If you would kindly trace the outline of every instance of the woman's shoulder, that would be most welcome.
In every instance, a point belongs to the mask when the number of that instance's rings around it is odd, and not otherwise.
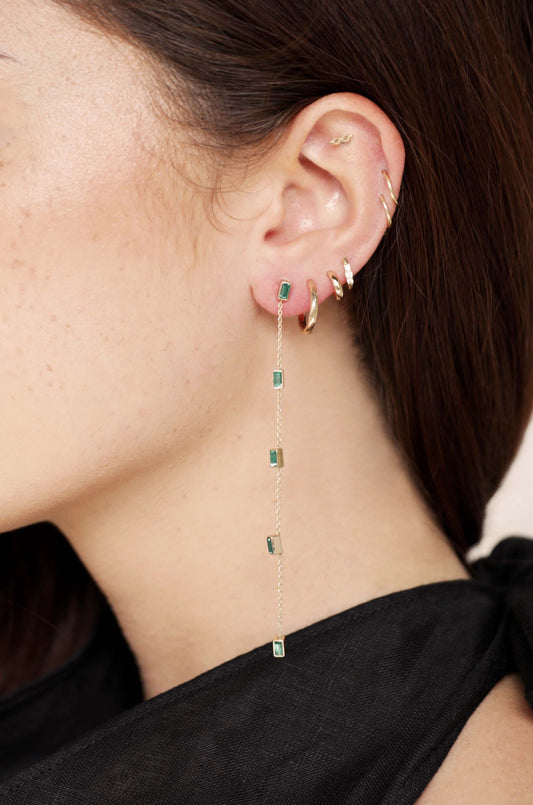
[[[491,690],[471,715],[450,750],[438,771],[433,777],[420,798],[416,801],[416,805],[447,805],[451,802],[468,804],[489,802],[493,805],[510,805],[516,803],[533,803],[533,713],[524,696],[524,683],[519,673],[512,673],[503,677]]]

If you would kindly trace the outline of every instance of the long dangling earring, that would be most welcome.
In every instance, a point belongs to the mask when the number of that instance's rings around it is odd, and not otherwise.
[[[278,634],[273,640],[273,656],[278,657],[285,657],[285,646],[282,621],[282,590],[283,574],[282,557],[283,551],[281,537],[280,519],[281,469],[284,465],[283,449],[281,442],[281,395],[284,384],[284,371],[282,365],[282,340],[283,302],[289,298],[291,283],[283,279],[280,284],[277,297],[278,301],[278,312],[277,365],[273,372],[273,388],[277,390],[276,448],[270,449],[270,466],[277,469],[276,486],[276,533],[267,536],[267,547],[270,554],[278,556]],[[307,321],[304,314],[299,314],[299,324],[304,333],[310,333],[316,324],[318,312],[318,300],[317,287],[313,279],[308,279],[307,284],[311,295],[310,312]]]
[[[276,446],[270,450],[270,466],[277,469],[276,482],[276,533],[266,537],[269,554],[278,555],[278,635],[273,641],[273,656],[278,657],[285,657],[284,639],[282,621],[282,584],[283,578],[282,555],[282,546],[280,528],[280,504],[281,482],[281,469],[284,463],[283,458],[283,450],[281,444],[281,396],[284,385],[284,374],[282,364],[282,310],[283,302],[289,298],[291,283],[283,279],[280,284],[277,297],[278,301],[277,354],[276,368],[273,372],[273,388],[277,390]]]
[[[277,364],[273,372],[273,388],[277,390],[276,447],[270,450],[270,466],[276,468],[276,532],[266,537],[268,553],[278,556],[278,635],[272,640],[274,657],[285,657],[285,648],[282,620],[282,588],[283,579],[281,530],[280,524],[281,469],[284,465],[283,449],[281,443],[281,395],[284,384],[284,371],[282,365],[282,338],[283,302],[288,300],[292,284],[286,280],[282,280],[278,290]],[[317,286],[313,279],[307,279],[307,286],[310,292],[310,309],[307,317],[300,313],[298,317],[299,326],[304,334],[311,333],[317,321],[318,309],[318,299]],[[327,275],[333,284],[337,300],[339,303],[343,296],[342,284],[334,271],[328,271]],[[353,288],[353,275],[348,259],[343,257],[343,265],[348,287]],[[387,171],[381,171],[387,182],[391,196],[395,204],[400,203],[395,195]],[[347,142],[352,138],[350,134],[330,140],[335,145]],[[387,227],[390,226],[391,217],[383,195],[379,198],[385,208],[388,222]]]

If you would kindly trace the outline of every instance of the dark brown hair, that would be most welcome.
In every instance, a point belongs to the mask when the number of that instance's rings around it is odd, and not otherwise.
[[[480,537],[487,502],[498,488],[521,443],[533,406],[533,281],[532,262],[533,112],[531,100],[532,10],[527,0],[277,0],[53,0],[101,31],[130,42],[138,53],[164,125],[187,125],[211,162],[214,191],[226,164],[259,162],[276,143],[295,114],[318,97],[346,90],[367,96],[389,116],[401,134],[407,152],[400,200],[391,231],[356,278],[353,291],[343,299],[362,369],[373,390],[389,432],[435,519],[461,557]],[[104,599],[62,535],[46,522],[2,535],[3,617],[0,626],[2,653],[1,693],[40,675],[72,650],[76,635],[85,635]]]

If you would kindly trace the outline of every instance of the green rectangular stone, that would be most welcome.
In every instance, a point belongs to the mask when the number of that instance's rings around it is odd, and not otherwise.
[[[284,301],[288,299],[291,287],[291,283],[287,281],[282,281],[279,288],[278,295],[278,299]]]
[[[283,452],[282,448],[275,448],[270,450],[270,467],[283,467]]]
[[[281,657],[285,656],[284,643],[284,639],[283,638],[279,639],[273,639],[273,655],[277,657]]]
[[[272,554],[282,554],[282,549],[281,538],[279,534],[275,534],[267,537],[268,552]]]
[[[273,387],[275,388],[279,388],[283,387],[283,370],[274,370],[273,373]]]

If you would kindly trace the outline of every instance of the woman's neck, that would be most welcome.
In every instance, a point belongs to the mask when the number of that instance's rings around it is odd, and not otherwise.
[[[275,531],[275,470],[268,465],[269,449],[275,446],[275,393],[269,386],[272,363],[267,358],[243,388],[229,388],[225,410],[211,413],[202,432],[191,434],[190,442],[87,497],[57,511],[49,518],[63,531],[110,602],[137,659],[147,699],[240,654],[273,640],[277,630],[277,557],[268,553],[266,537]],[[283,545],[283,623],[288,655],[293,631],[375,597],[433,581],[470,577],[447,540],[432,520],[385,432],[375,402],[356,372],[352,348],[339,323],[335,328],[336,309],[326,305],[313,335],[301,336],[293,319],[285,324],[284,371],[282,444],[285,458],[281,488],[281,530]]]

